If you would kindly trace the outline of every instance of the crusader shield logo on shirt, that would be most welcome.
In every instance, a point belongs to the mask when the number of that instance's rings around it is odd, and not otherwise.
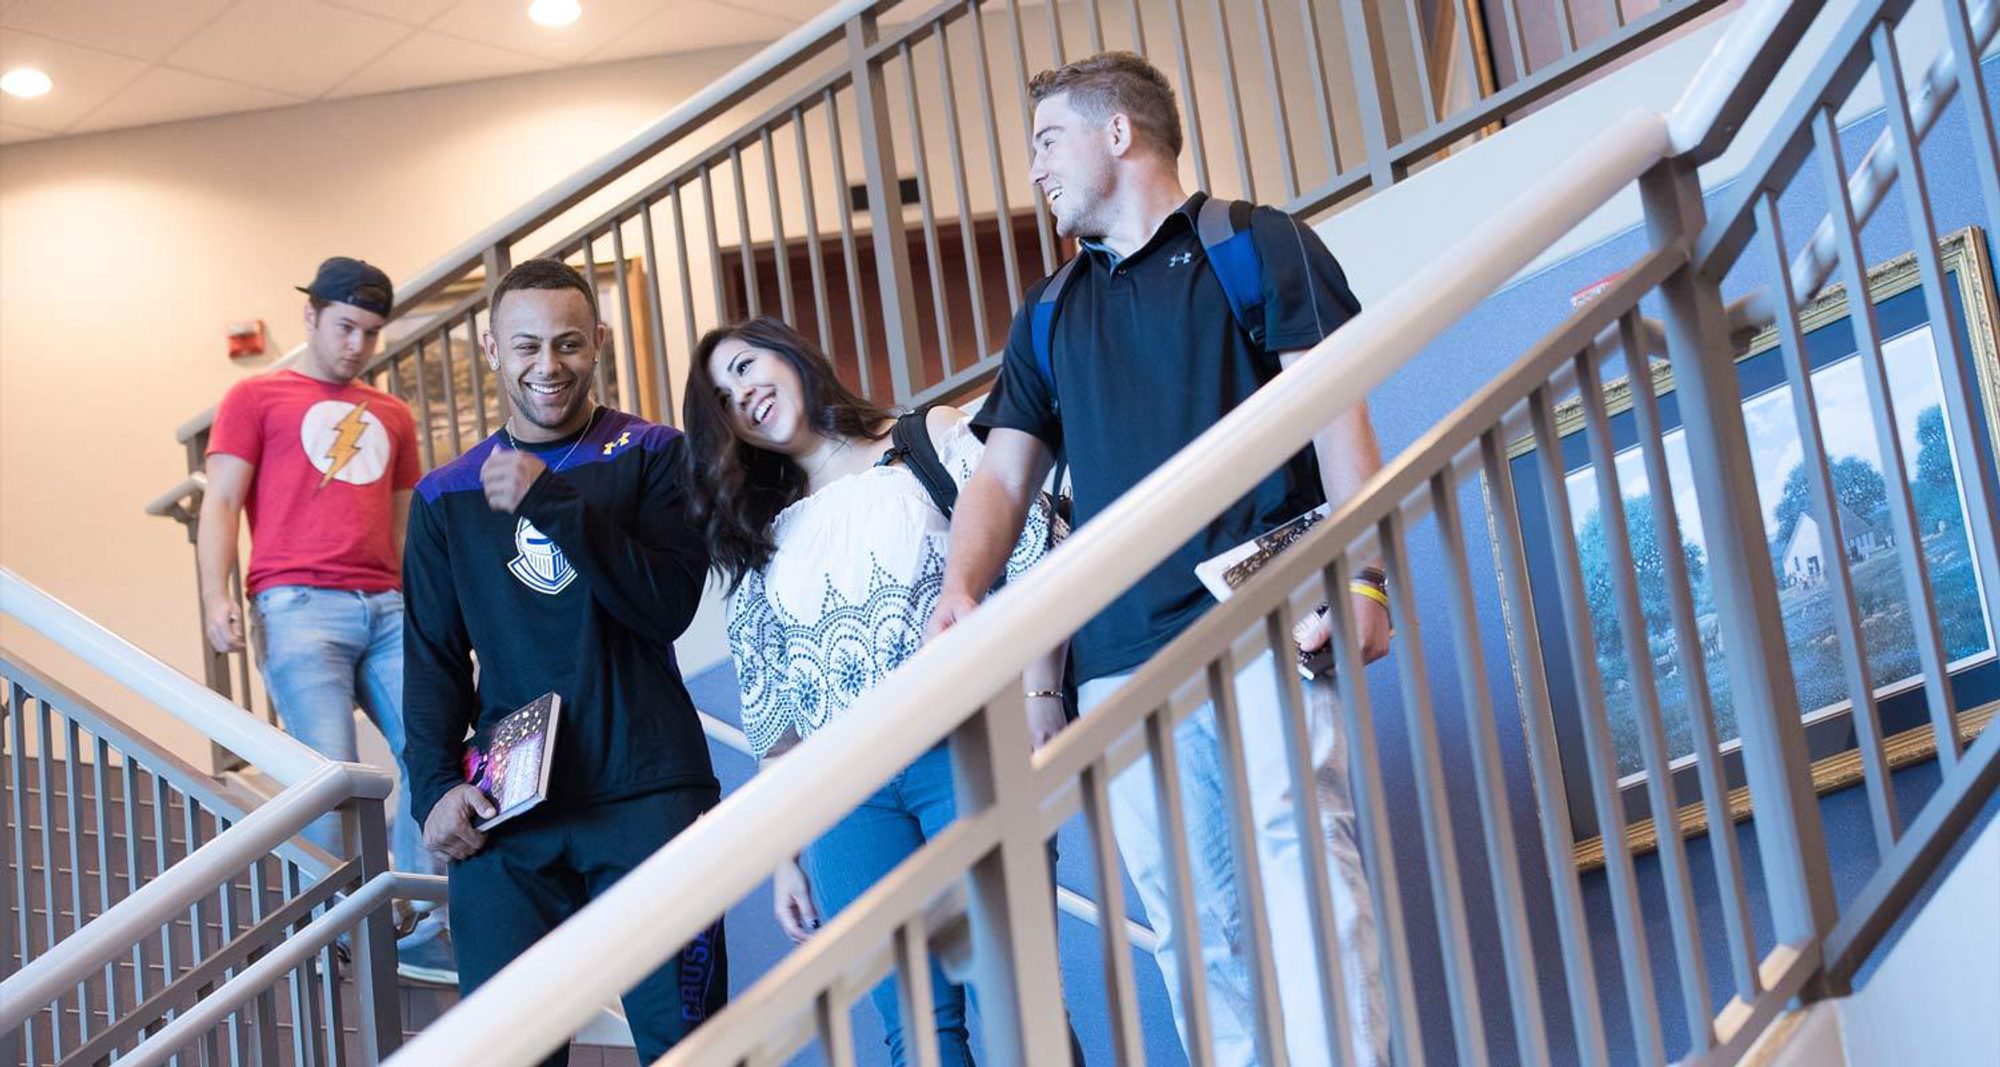
[[[560,593],[573,581],[577,573],[556,544],[525,518],[519,518],[514,537],[518,554],[508,564],[509,571],[527,587],[539,593],[552,596]]]

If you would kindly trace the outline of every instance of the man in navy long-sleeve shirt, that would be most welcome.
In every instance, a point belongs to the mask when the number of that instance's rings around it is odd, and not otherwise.
[[[673,657],[672,645],[696,612],[708,563],[700,538],[686,522],[679,479],[684,442],[677,431],[598,406],[590,396],[595,363],[608,336],[591,289],[577,272],[554,260],[530,260],[511,269],[494,292],[484,357],[508,393],[510,413],[499,432],[419,482],[406,544],[405,698],[413,811],[424,823],[426,845],[450,859],[451,923],[464,990],[470,992],[712,807],[720,795],[703,732]],[[495,812],[490,798],[463,780],[461,761],[468,730],[483,733],[512,711],[551,690],[562,698],[547,801],[482,835],[474,825]],[[625,996],[625,1005],[641,1059],[649,1063],[724,1003],[727,987],[722,925],[718,923]]]

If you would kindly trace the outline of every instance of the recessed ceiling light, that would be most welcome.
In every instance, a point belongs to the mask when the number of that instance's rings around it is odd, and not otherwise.
[[[12,96],[23,98],[32,98],[42,96],[52,89],[52,80],[47,74],[38,69],[30,67],[20,67],[7,71],[4,75],[0,75],[0,91]]]
[[[576,21],[581,15],[581,6],[578,0],[533,0],[529,7],[529,18],[538,24],[549,27],[557,27],[566,26]]]

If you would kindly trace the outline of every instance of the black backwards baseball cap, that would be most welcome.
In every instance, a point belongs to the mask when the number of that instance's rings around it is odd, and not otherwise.
[[[347,304],[385,317],[390,313],[394,297],[394,288],[387,274],[378,267],[358,259],[336,256],[322,261],[310,286],[296,287],[300,292],[334,303]]]

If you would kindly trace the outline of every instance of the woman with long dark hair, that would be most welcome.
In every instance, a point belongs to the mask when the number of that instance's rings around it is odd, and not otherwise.
[[[761,765],[828,723],[917,649],[941,586],[950,524],[892,439],[895,415],[848,390],[813,344],[776,319],[761,317],[708,333],[695,349],[683,404],[693,515],[705,533],[714,564],[729,582],[728,637],[742,695],[742,723]],[[776,875],[774,907],[779,923],[796,943],[807,939],[821,916],[837,913],[956,818],[949,752],[940,744],[905,769]],[[927,412],[923,429],[945,471],[961,486],[976,466],[982,447],[963,412],[942,405]],[[964,991],[931,967],[936,1028],[944,1066],[969,1063]],[[1027,678],[1030,734],[1038,747],[1064,725],[1059,653],[1036,665]],[[1045,498],[1037,504],[1008,566],[1010,577],[1040,559],[1050,543],[1050,512]],[[894,986],[886,981],[872,993],[895,1065],[904,1063],[903,1033]]]

